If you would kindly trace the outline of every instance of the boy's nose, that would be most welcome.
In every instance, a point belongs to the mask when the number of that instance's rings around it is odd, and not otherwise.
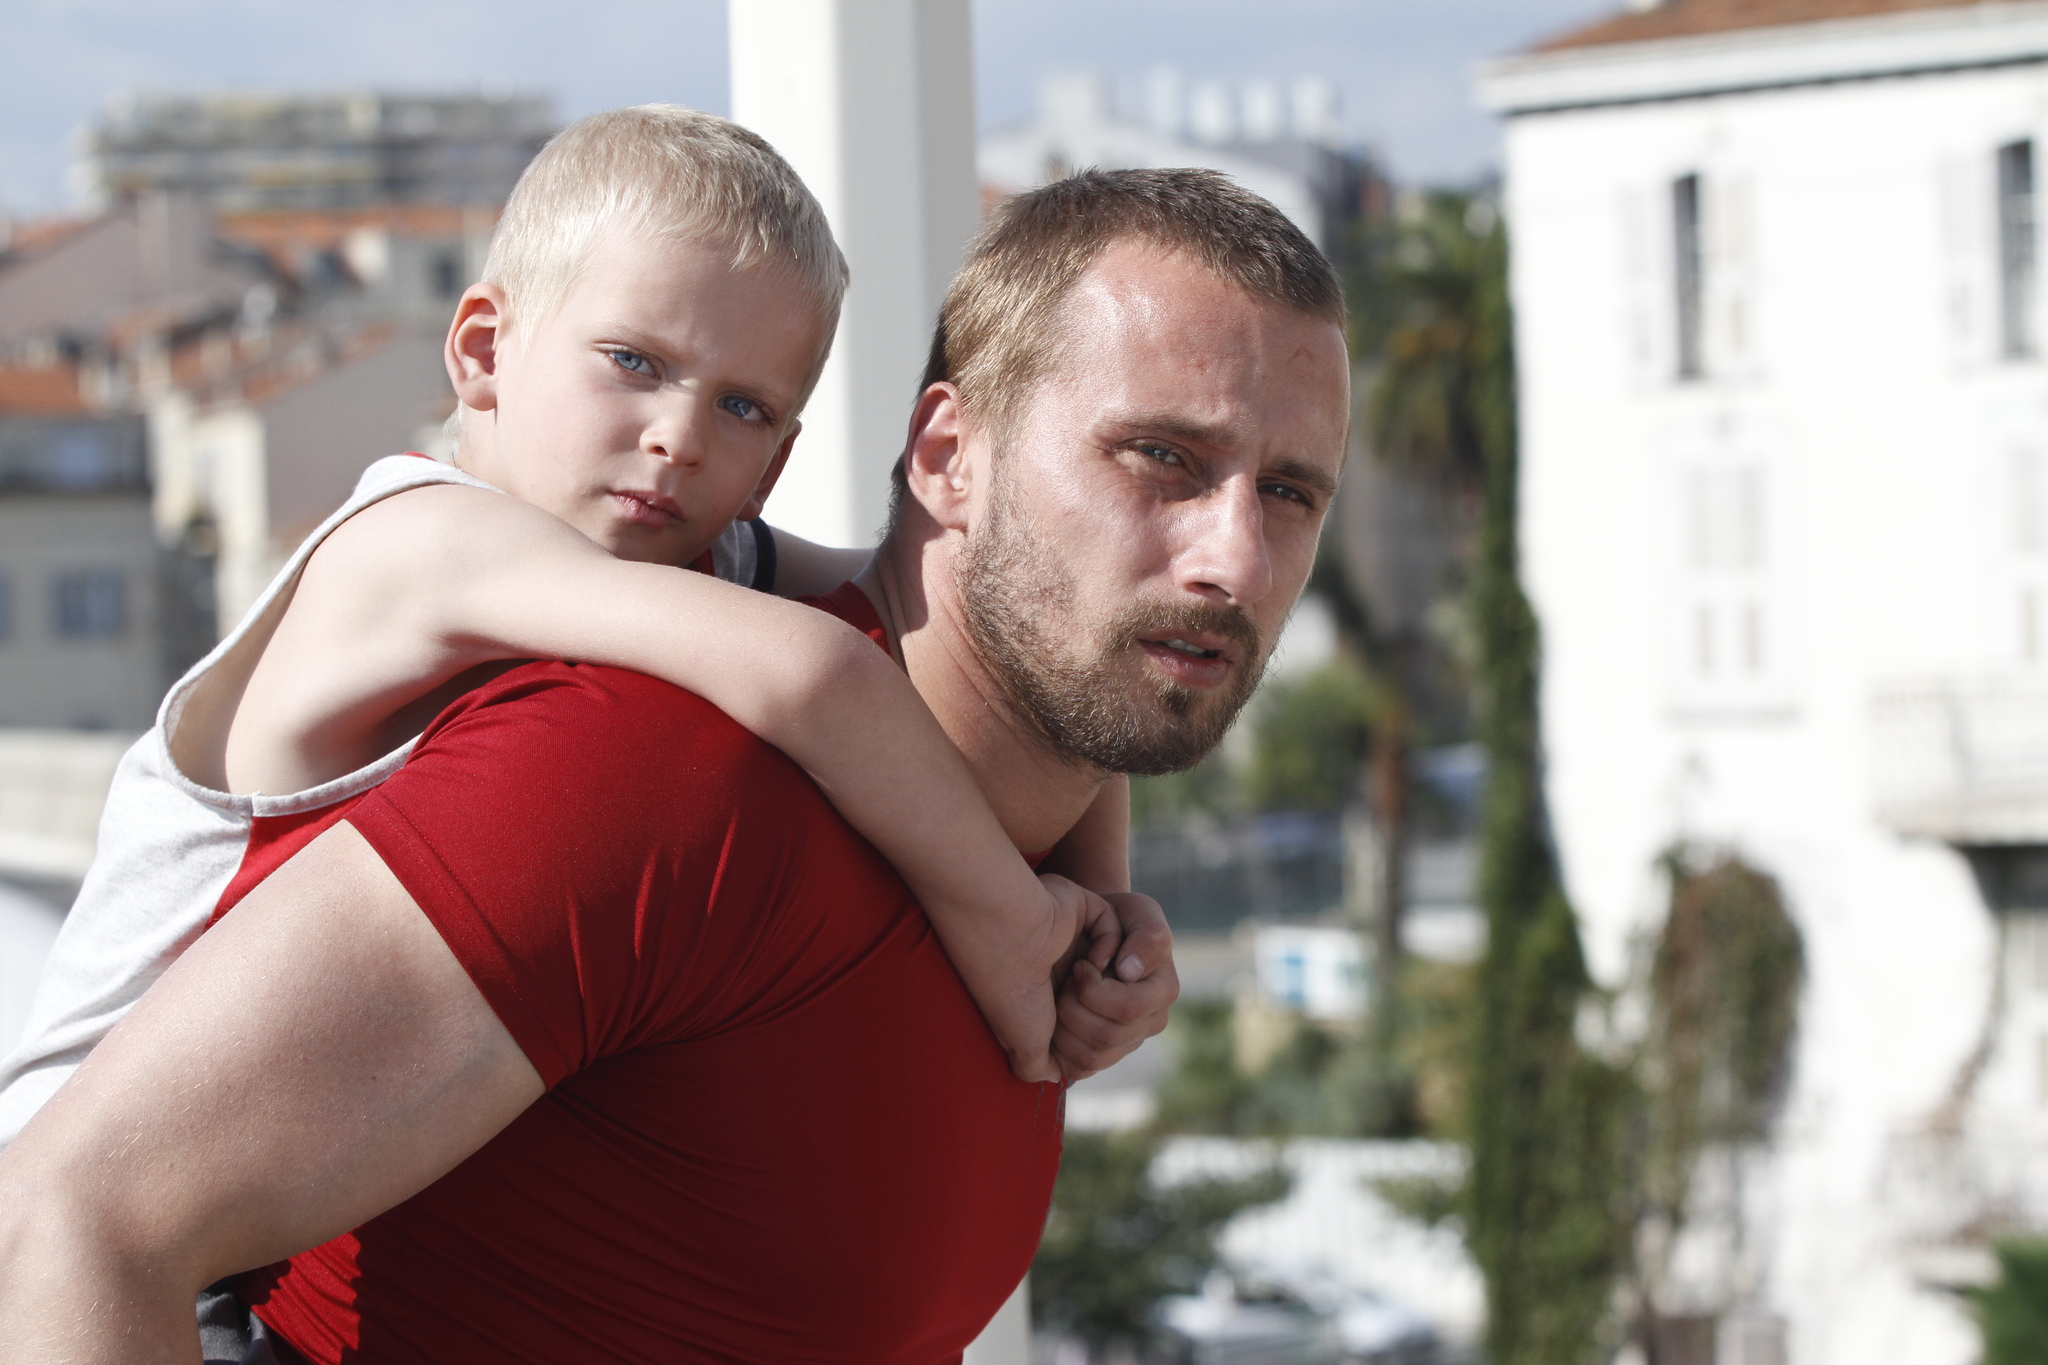
[[[660,414],[644,428],[641,443],[643,450],[674,464],[693,467],[702,463],[704,456],[703,425],[691,410],[677,410]]]

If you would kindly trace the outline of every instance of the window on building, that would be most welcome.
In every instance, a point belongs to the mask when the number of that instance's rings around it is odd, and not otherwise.
[[[1702,682],[1753,681],[1764,674],[1767,666],[1762,575],[1764,568],[1762,471],[1753,465],[1710,466],[1691,470],[1687,480],[1686,570],[1691,590],[1691,672]]]
[[[2028,139],[2001,146],[1997,152],[1997,167],[2002,353],[2009,358],[2028,358],[2038,353],[2038,327],[2036,293],[2036,227],[2033,144]]]
[[[56,635],[67,638],[105,638],[121,634],[127,626],[126,581],[122,571],[113,567],[60,572],[53,581],[53,622]]]
[[[1679,379],[1696,379],[1703,374],[1703,257],[1700,178],[1692,173],[1673,182],[1675,313],[1677,329],[1677,372]]]

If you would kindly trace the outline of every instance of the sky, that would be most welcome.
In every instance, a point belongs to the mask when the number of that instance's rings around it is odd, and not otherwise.
[[[725,0],[663,0],[634,6],[600,7],[554,0],[352,0],[345,5],[288,0],[7,0],[7,38],[0,46],[0,211],[23,218],[69,209],[70,137],[117,91],[275,90],[356,87],[433,91],[505,88],[550,94],[563,118],[628,104],[662,99],[725,112]],[[1618,7],[1617,0],[974,0],[977,100],[984,129],[1029,118],[1036,79],[1048,69],[1094,68],[1133,94],[1146,69],[1166,62],[1196,81],[1325,75],[1338,84],[1350,133],[1378,150],[1398,178],[1411,183],[1464,183],[1490,170],[1498,149],[1494,122],[1472,106],[1471,65]]]

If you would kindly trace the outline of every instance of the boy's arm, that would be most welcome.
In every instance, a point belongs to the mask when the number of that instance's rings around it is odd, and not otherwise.
[[[811,542],[779,528],[770,527],[775,547],[775,571],[772,589],[777,596],[788,598],[824,595],[859,574],[873,557],[873,550],[828,547]]]
[[[303,638],[349,642],[348,673],[404,674],[406,658],[422,683],[502,658],[565,658],[631,668],[696,692],[805,768],[845,818],[890,860],[917,896],[1021,1078],[1054,1080],[1061,1072],[1047,1050],[1055,1027],[1054,976],[1086,935],[1107,964],[1118,931],[1107,905],[1060,878],[1035,878],[983,800],[972,772],[900,669],[863,634],[829,614],[676,568],[616,560],[558,519],[507,496],[450,486],[418,489],[366,510],[337,531],[311,564],[292,607]],[[322,631],[323,619],[351,615],[350,629]],[[337,645],[329,642],[319,663],[333,673]]]

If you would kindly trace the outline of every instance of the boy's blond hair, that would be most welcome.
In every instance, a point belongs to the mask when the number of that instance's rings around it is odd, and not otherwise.
[[[558,309],[601,232],[615,226],[665,239],[703,239],[730,248],[736,269],[767,263],[785,268],[821,311],[828,346],[849,274],[821,207],[791,167],[758,135],[728,120],[672,104],[647,104],[588,116],[570,125],[548,142],[520,176],[497,227],[481,278],[505,290],[513,327],[536,325]]]

